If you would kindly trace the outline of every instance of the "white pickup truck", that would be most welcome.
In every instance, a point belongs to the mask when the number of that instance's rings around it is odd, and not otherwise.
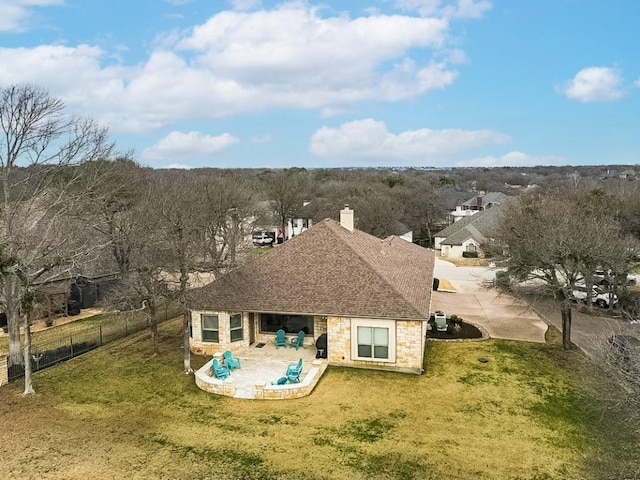
[[[607,292],[597,286],[593,285],[593,292],[591,296],[591,301],[598,306],[602,308],[608,308],[611,300],[614,305],[618,303],[618,299],[615,294],[611,295]],[[575,286],[572,292],[573,299],[577,301],[586,301],[588,296],[586,287],[582,286]]]

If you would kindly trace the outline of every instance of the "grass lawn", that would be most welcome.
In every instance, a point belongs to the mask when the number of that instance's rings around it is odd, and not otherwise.
[[[20,381],[0,388],[1,446],[0,467],[3,478],[76,479],[130,478],[197,479],[490,479],[531,480],[603,478],[607,467],[602,433],[596,426],[602,417],[597,405],[582,396],[578,385],[580,375],[563,365],[574,363],[558,346],[494,340],[465,343],[430,342],[426,358],[427,372],[420,376],[342,368],[329,368],[310,397],[289,401],[262,401],[233,399],[207,394],[196,387],[192,377],[182,373],[181,323],[173,320],[162,325],[161,354],[154,357],[147,332],[119,341],[33,376],[37,395],[22,398]],[[194,368],[207,360],[196,356]],[[477,362],[479,357],[488,358],[488,363]]]
[[[141,311],[129,311],[127,312],[108,312],[80,319],[75,321],[32,333],[32,346],[46,346],[61,340],[68,341],[72,336],[76,342],[88,339],[94,340],[99,337],[99,328],[102,327],[105,338],[110,336],[114,332],[120,332],[125,330],[125,322],[133,329],[147,324],[147,315]],[[179,311],[179,307],[168,303],[166,311],[163,302],[159,307],[156,315],[159,321],[164,320],[165,316],[175,316]],[[5,335],[0,338],[0,352],[8,353],[9,336]]]

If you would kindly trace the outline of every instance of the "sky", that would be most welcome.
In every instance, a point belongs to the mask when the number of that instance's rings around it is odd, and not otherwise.
[[[0,0],[0,87],[32,82],[65,101],[69,113],[90,117],[108,126],[120,152],[131,151],[138,162],[156,168],[278,168],[295,166],[310,168],[403,166],[429,167],[639,164],[640,141],[640,0],[339,0],[309,1],[225,0]]]

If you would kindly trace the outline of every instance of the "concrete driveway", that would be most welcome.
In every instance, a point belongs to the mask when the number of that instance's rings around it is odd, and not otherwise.
[[[432,301],[432,311],[440,310],[449,315],[455,314],[470,323],[483,327],[492,338],[499,338],[543,343],[547,325],[529,305],[512,297],[488,288],[483,284],[495,278],[495,273],[488,267],[458,267],[437,257],[435,265],[435,278],[448,280],[453,286],[455,291],[441,291],[433,292]]]

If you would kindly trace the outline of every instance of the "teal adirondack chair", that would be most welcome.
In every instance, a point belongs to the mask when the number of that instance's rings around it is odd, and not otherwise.
[[[223,380],[229,377],[230,373],[229,369],[221,365],[220,364],[216,358],[214,358],[212,362],[212,366],[215,377]]]
[[[224,361],[225,359],[225,364],[227,367],[231,372],[235,369],[237,368],[241,368],[241,363],[239,358],[233,356],[231,351],[228,350],[223,353]]]
[[[272,380],[271,385],[283,385],[287,383],[288,379],[287,377],[280,377],[277,381],[273,381]]]
[[[305,335],[304,331],[300,330],[302,331],[299,331],[297,337],[292,338],[290,341],[289,346],[291,347],[295,347],[297,351],[299,349],[298,348],[302,346],[303,347]]]
[[[286,341],[285,331],[283,329],[279,329],[276,333],[275,345],[277,349],[281,346],[286,347],[287,344]]]
[[[299,378],[303,368],[303,361],[301,357],[298,362],[289,364],[287,368],[286,375],[289,381],[293,383],[297,383],[301,380]]]

